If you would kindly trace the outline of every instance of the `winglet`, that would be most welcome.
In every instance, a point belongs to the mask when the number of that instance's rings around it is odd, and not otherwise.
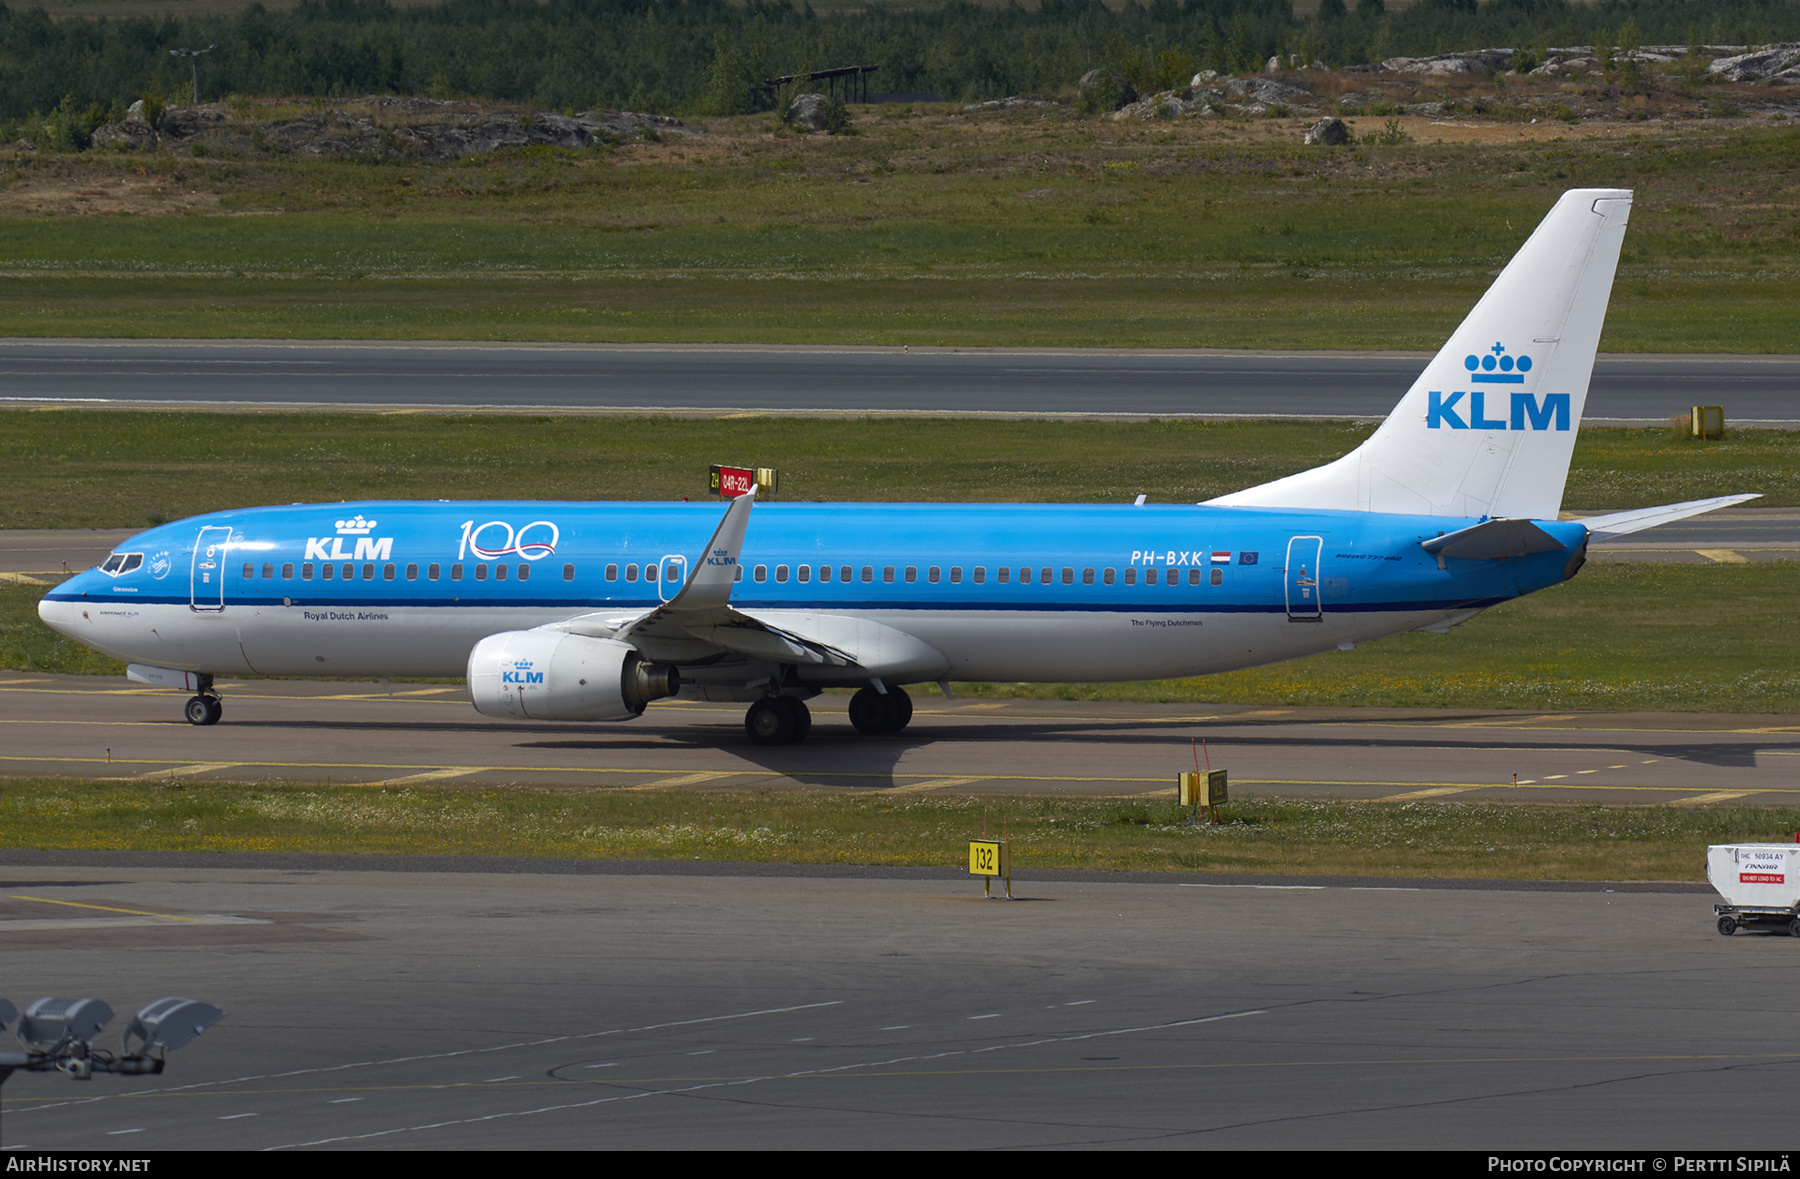
[[[755,495],[754,489],[734,499],[694,568],[694,572],[682,590],[661,609],[668,611],[683,611],[719,608],[727,605],[732,595],[740,566],[739,560]]]

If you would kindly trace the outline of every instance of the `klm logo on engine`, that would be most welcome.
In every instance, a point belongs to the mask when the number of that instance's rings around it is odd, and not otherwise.
[[[502,671],[501,680],[503,684],[529,685],[534,684],[543,684],[545,673],[529,670],[535,665],[531,659],[520,659],[514,662],[513,669]]]
[[[393,539],[373,537],[369,535],[377,525],[377,521],[364,519],[360,513],[353,518],[335,521],[337,536],[307,539],[303,561],[391,561]],[[349,550],[345,548],[345,538],[354,538],[354,548]]]
[[[1428,391],[1427,428],[1527,431],[1569,431],[1571,420],[1570,396],[1566,393],[1546,393],[1540,399],[1525,391],[1510,393],[1506,409],[1495,403],[1494,410],[1507,416],[1488,418],[1488,390],[1476,389],[1472,391]],[[1530,357],[1509,355],[1503,343],[1497,341],[1485,356],[1468,355],[1464,361],[1471,384],[1522,384],[1534,365]]]

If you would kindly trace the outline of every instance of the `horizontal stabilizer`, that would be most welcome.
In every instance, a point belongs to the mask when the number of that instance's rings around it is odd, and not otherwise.
[[[1590,539],[1600,541],[1637,532],[1713,510],[1760,498],[1760,494],[1753,493],[1710,498],[1585,518],[1580,521],[1588,528]]]
[[[1421,542],[1421,548],[1442,560],[1446,557],[1470,559],[1493,559],[1560,550],[1567,547],[1529,520],[1521,519],[1491,520]]]

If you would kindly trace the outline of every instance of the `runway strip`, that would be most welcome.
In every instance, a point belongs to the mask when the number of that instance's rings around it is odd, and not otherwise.
[[[919,694],[913,724],[899,735],[860,735],[847,723],[847,694],[815,698],[813,734],[801,745],[766,750],[747,741],[740,706],[660,702],[636,721],[615,725],[511,724],[474,714],[460,685],[400,687],[391,695],[379,685],[282,681],[220,682],[226,720],[200,729],[180,719],[181,695],[106,677],[0,674],[0,774],[114,780],[238,780],[459,787],[489,784],[697,791],[756,789],[991,795],[1153,796],[1173,793],[1176,773],[1192,767],[1192,739],[1205,738],[1211,765],[1229,769],[1234,790],[1253,796],[1408,801],[1429,798],[1700,805],[1727,801],[1788,806],[1800,800],[1800,717],[1701,714],[1550,714],[1411,709],[1349,709],[936,699]]]

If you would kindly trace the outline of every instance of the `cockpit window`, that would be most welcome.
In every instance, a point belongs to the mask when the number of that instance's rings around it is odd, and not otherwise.
[[[143,564],[143,553],[112,553],[100,567],[100,571],[115,577],[135,570]]]

